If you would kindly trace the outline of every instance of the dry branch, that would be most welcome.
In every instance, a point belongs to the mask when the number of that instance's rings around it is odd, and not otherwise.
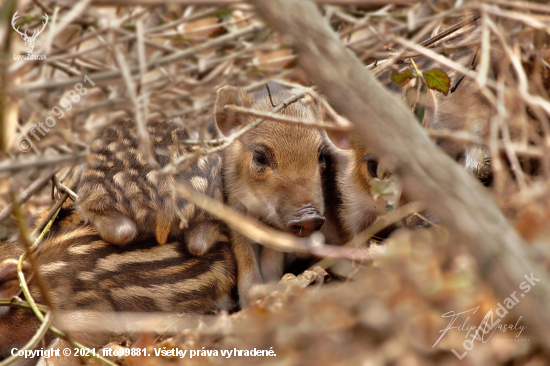
[[[55,175],[52,179],[55,186],[59,192],[62,192],[68,194],[70,198],[74,201],[78,200],[78,195],[69,188],[62,183],[61,182]]]
[[[345,5],[384,5],[388,4],[405,5],[411,5],[417,1],[415,0],[315,0],[315,2],[322,4]],[[246,2],[243,0],[172,0],[171,3],[174,4],[189,6],[197,5],[206,6],[214,5],[219,6],[228,6],[236,4],[242,4]],[[93,0],[91,3],[103,5],[116,5],[133,6],[137,5],[148,6],[162,5],[166,3],[161,0]]]
[[[335,109],[355,124],[358,132],[364,140],[375,152],[392,160],[395,173],[401,176],[413,199],[425,201],[429,209],[438,215],[460,242],[467,246],[477,260],[482,276],[491,282],[497,293],[503,299],[518,289],[519,284],[525,281],[524,275],[532,274],[540,279],[535,290],[519,302],[515,308],[542,339],[546,347],[550,349],[550,313],[546,310],[550,300],[550,279],[545,268],[531,259],[522,240],[506,220],[493,200],[479,183],[433,145],[404,106],[379,84],[354,55],[350,54],[334,32],[327,27],[313,2],[274,0],[268,1],[252,1],[260,13],[272,27],[293,43],[298,51],[298,62],[326,96]],[[368,123],[364,122],[365,116],[370,116]],[[410,42],[406,41],[401,43],[409,47]]]
[[[379,232],[389,226],[413,214],[417,214],[425,209],[425,204],[422,202],[411,202],[382,216],[378,217],[377,221],[375,222],[348,242],[343,247],[357,248],[367,242]],[[310,268],[311,269],[315,266],[319,266],[325,270],[335,264],[337,261],[332,258],[325,258]],[[378,258],[380,254],[375,252],[370,261],[372,261]]]
[[[31,235],[31,239],[34,240],[42,231],[54,216],[56,216],[59,210],[65,202],[71,195],[71,193],[76,197],[77,197],[74,191],[78,183],[80,177],[81,167],[77,167],[74,171],[70,182],[67,190],[54,205],[50,210],[47,215],[43,217],[41,222],[35,228]]]
[[[306,77],[300,68],[292,68],[299,55],[288,52],[292,37],[281,37],[262,26],[245,28],[260,18],[252,6],[240,0],[177,0],[168,4],[157,0],[91,0],[92,5],[79,14],[71,8],[35,0],[28,5],[28,20],[21,28],[40,28],[42,13],[50,14],[50,24],[38,45],[49,57],[41,62],[19,62],[5,56],[0,88],[6,113],[0,115],[0,131],[13,142],[11,150],[0,159],[0,176],[21,192],[17,200],[26,219],[39,207],[50,211],[37,227],[46,227],[34,243],[39,243],[67,198],[77,198],[64,178],[74,175],[74,167],[53,183],[61,199],[49,200],[47,185],[51,172],[73,160],[74,153],[85,155],[86,144],[98,130],[116,118],[153,119],[172,119],[190,130],[185,144],[196,145],[180,162],[188,168],[203,154],[219,151],[232,142],[231,138],[216,139],[210,128],[216,88],[227,83],[251,91],[274,79],[297,89],[316,81],[328,92],[338,111],[372,126],[361,126],[381,145],[372,153],[394,151],[399,157],[412,154],[406,161],[393,157],[395,168],[416,185],[415,201],[383,215],[344,248],[324,244],[319,235],[305,240],[274,230],[231,210],[204,202],[200,206],[271,248],[319,255],[324,267],[336,262],[335,274],[354,280],[293,293],[277,291],[269,285],[259,289],[267,301],[231,315],[221,314],[196,318],[183,315],[76,312],[54,312],[55,326],[68,331],[157,332],[164,335],[184,332],[153,347],[171,344],[187,350],[191,339],[198,348],[239,348],[268,340],[280,357],[309,355],[320,360],[299,362],[319,365],[349,363],[347,357],[373,364],[404,364],[414,356],[421,365],[448,363],[453,354],[432,350],[433,340],[422,350],[421,333],[433,338],[426,322],[402,324],[405,305],[429,300],[429,311],[438,314],[461,308],[465,301],[479,304],[481,298],[496,296],[475,273],[478,267],[467,249],[480,260],[482,271],[495,283],[505,278],[497,287],[497,298],[518,286],[517,279],[530,264],[518,239],[497,213],[481,192],[440,168],[453,163],[434,154],[418,133],[409,133],[411,120],[401,119],[398,130],[389,115],[405,116],[395,101],[390,104],[372,82],[342,90],[348,79],[363,82],[365,68],[381,76],[393,65],[414,57],[422,71],[432,60],[477,85],[497,112],[490,136],[450,128],[424,131],[428,136],[459,147],[490,150],[493,187],[484,194],[494,196],[502,210],[531,245],[537,260],[549,266],[550,258],[546,250],[550,231],[537,231],[538,220],[547,227],[550,192],[550,133],[547,77],[550,70],[549,5],[534,2],[493,0],[473,1],[312,0],[347,48],[364,62],[361,70],[341,52],[336,40],[322,38],[318,56],[306,58],[300,53],[300,62],[320,79],[328,72],[339,76],[324,82]],[[520,314],[529,317],[530,351],[520,344],[508,344],[505,357],[496,343],[483,349],[486,358],[500,364],[532,362],[541,356],[540,342],[549,338],[542,328],[548,323],[545,294],[533,301],[547,283],[545,279],[522,299]],[[50,116],[50,110],[86,74],[98,84],[69,111],[65,118],[28,152],[19,152],[13,143],[28,134],[34,124]],[[423,202],[440,209],[454,231],[402,228],[378,245],[356,247],[382,228],[422,208]],[[516,97],[520,109],[529,106],[527,120],[536,127],[525,125],[521,136],[517,135],[514,104],[501,100],[504,92]],[[461,48],[477,48],[481,42],[478,68],[445,55]],[[322,96],[310,88],[306,92],[323,105],[333,124],[350,126],[348,119],[335,112]],[[12,34],[9,19],[15,8],[4,23],[4,51],[21,50],[21,40]],[[483,38],[454,43],[471,33],[467,27],[473,14],[480,14]],[[0,220],[8,216],[14,199],[0,193]],[[18,298],[0,301],[0,306],[30,308],[30,303]],[[386,246],[391,249],[379,269],[361,265],[377,259]],[[335,351],[322,330],[331,326],[331,339],[347,339]],[[337,325],[316,311],[332,304]],[[322,25],[313,7],[298,16]],[[302,32],[298,41],[317,43],[319,33]],[[3,220],[0,242],[14,230],[12,221]],[[536,329],[545,337],[531,337],[534,316],[544,317]],[[471,280],[458,290],[454,285],[458,278],[462,282],[464,270]],[[426,312],[415,307],[408,319],[420,319]],[[382,337],[374,343],[360,335],[374,333]],[[124,60],[116,63],[114,49],[123,50]],[[491,66],[498,64],[505,72],[496,77]],[[444,251],[451,264],[447,267],[440,257]],[[51,309],[39,305],[35,307],[44,315]],[[501,49],[503,57],[495,60],[493,51]],[[413,334],[400,332],[403,328],[421,330]],[[240,359],[224,360],[229,365],[239,365]],[[118,360],[117,364],[133,364],[134,359]],[[396,298],[400,300],[398,314],[392,304]],[[296,352],[295,343],[310,347]],[[158,364],[165,362],[148,358],[145,363]],[[450,301],[437,302],[443,292]],[[517,216],[528,222],[521,229]],[[531,96],[542,96],[544,100],[529,101]],[[284,333],[283,343],[272,337]],[[192,200],[202,200],[204,196],[192,194]],[[479,206],[465,208],[474,199]],[[428,283],[441,281],[435,290]],[[64,337],[51,326],[51,334]],[[388,112],[380,118],[378,107]],[[241,331],[235,322],[247,324]],[[469,246],[450,245],[463,241]],[[203,359],[208,365],[219,361]],[[142,348],[131,342],[127,347]],[[534,266],[535,277],[542,277]],[[408,150],[412,146],[425,152]],[[339,324],[344,319],[351,327]],[[373,100],[372,109],[364,109]]]
[[[277,114],[269,112],[262,112],[254,109],[229,105],[231,106],[225,106],[224,109],[248,115],[285,123],[308,126],[314,128],[323,128],[329,130],[349,132],[352,130],[352,126],[346,126],[333,124],[325,122],[320,123],[316,122],[306,121]]]
[[[432,129],[427,129],[429,136],[433,138],[437,138],[446,139],[466,144],[481,145],[488,145],[482,139],[472,134],[465,131],[457,131],[446,129],[440,129],[436,130]],[[515,154],[535,158],[541,158],[544,156],[544,152],[539,147],[509,142],[508,147],[513,150]],[[499,149],[504,151],[505,145],[501,143],[498,143]]]
[[[342,247],[324,244],[316,235],[307,238],[303,238],[271,228],[255,219],[246,216],[231,207],[217,201],[195,190],[188,183],[180,182],[178,185],[178,191],[179,195],[220,220],[231,226],[241,233],[254,241],[274,250],[293,253],[310,253],[317,256],[330,258],[345,259],[353,261],[360,261],[366,263],[371,262],[374,258],[369,253],[357,248],[349,247]]]
[[[148,70],[175,62],[193,55],[200,51],[212,48],[217,47],[231,40],[247,35],[252,34],[263,28],[257,25],[253,25],[248,27],[208,41],[167,56],[153,60],[147,63],[146,68]],[[35,91],[52,89],[70,86],[81,81],[82,77],[78,77],[59,79],[61,80],[52,80],[45,83],[41,82],[25,84],[19,87],[19,91]],[[118,79],[122,77],[121,69],[120,70],[108,71],[99,72],[88,75],[95,82],[110,81]],[[139,73],[140,69],[139,65],[128,68],[132,76]]]
[[[22,161],[13,161],[15,162],[6,161],[0,164],[0,173],[7,172],[13,172],[25,169],[32,168],[39,168],[71,162],[79,161],[85,158],[88,152],[86,151],[82,151],[72,154],[62,155],[51,157],[42,158],[38,157],[29,159],[26,159]]]
[[[24,203],[33,195],[48,183],[52,177],[56,174],[59,169],[55,168],[50,168],[45,171],[41,176],[24,190],[19,196],[16,201],[16,205],[21,205]],[[9,217],[12,211],[13,207],[13,203],[11,203],[0,211],[0,223]]]
[[[215,140],[218,146],[207,149],[199,150],[191,154],[186,154],[167,165],[161,169],[161,173],[164,174],[174,173],[180,169],[182,170],[186,168],[185,162],[192,162],[202,155],[215,153],[222,151],[228,147],[243,135],[249,131],[255,128],[267,118],[264,117],[260,117],[239,130],[235,133],[227,137]],[[304,91],[287,98],[270,111],[270,113],[274,114],[282,110],[291,104],[302,98],[307,94],[307,90]]]

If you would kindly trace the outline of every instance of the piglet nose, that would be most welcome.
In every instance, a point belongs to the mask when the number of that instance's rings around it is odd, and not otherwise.
[[[310,214],[302,216],[299,220],[292,220],[288,222],[288,227],[291,232],[296,235],[300,237],[308,237],[314,232],[319,230],[323,225],[325,221],[325,218],[317,214]]]

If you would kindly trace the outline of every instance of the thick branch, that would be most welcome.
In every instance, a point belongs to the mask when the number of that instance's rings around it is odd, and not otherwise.
[[[390,159],[394,165],[394,171],[401,176],[406,187],[413,199],[425,201],[429,209],[441,218],[458,241],[467,245],[478,262],[482,276],[491,282],[501,300],[520,290],[518,286],[525,281],[524,275],[532,275],[540,279],[535,288],[519,301],[513,310],[526,317],[529,324],[544,340],[546,347],[550,348],[550,313],[546,310],[550,300],[550,278],[545,269],[530,258],[522,240],[514,229],[510,226],[485,188],[434,145],[403,105],[384,89],[355,56],[347,50],[334,32],[327,27],[315,4],[310,2],[277,0],[266,1],[254,0],[255,6],[272,27],[293,43],[298,52],[298,62],[317,85],[337,111],[354,123],[359,134],[375,152]]]

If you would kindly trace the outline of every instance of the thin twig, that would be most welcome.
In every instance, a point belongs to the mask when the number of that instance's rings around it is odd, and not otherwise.
[[[238,38],[244,36],[255,33],[264,27],[257,25],[253,25],[242,29],[213,39],[170,55],[148,62],[146,69],[149,71],[161,66],[173,63],[198,53],[200,51],[205,50],[219,46],[227,42]],[[19,91],[36,91],[60,88],[73,85],[81,81],[82,77],[74,77],[65,79],[25,84],[19,87]],[[122,74],[121,70],[109,71],[94,73],[87,76],[95,82],[111,81],[120,78]],[[139,71],[139,66],[133,66],[129,68],[130,75],[136,75]]]
[[[135,84],[132,80],[129,69],[121,52],[116,46],[114,49],[115,56],[128,92],[133,103],[134,103],[135,119],[137,136],[140,142],[140,147],[145,160],[153,167],[157,167],[158,163],[154,158],[152,142],[149,137],[145,124],[146,124],[146,116],[142,113],[146,110],[142,106],[142,99],[138,97]],[[139,69],[143,72],[143,67]],[[143,75],[141,71],[139,75]]]
[[[270,112],[262,112],[254,109],[242,107],[232,105],[228,105],[223,108],[231,111],[271,120],[286,123],[305,126],[313,128],[321,128],[336,131],[349,132],[353,130],[353,126],[350,125],[346,126],[338,125],[333,123],[329,123],[323,122],[322,123],[316,122],[297,119],[277,114]]]
[[[267,118],[261,117],[248,124],[230,136],[219,140],[223,142],[219,146],[211,148],[199,150],[191,154],[184,155],[167,165],[161,169],[161,174],[172,174],[178,171],[178,168],[184,161],[196,159],[200,156],[215,153],[222,151],[231,145],[235,141],[243,135],[256,127]],[[307,90],[287,98],[270,111],[272,113],[277,113],[291,104],[302,98],[307,94]]]
[[[421,202],[410,202],[382,216],[378,217],[377,221],[375,222],[343,246],[346,247],[358,248],[365,243],[378,232],[410,215],[425,211],[425,204]],[[319,266],[326,269],[337,263],[337,260],[326,258],[310,267],[310,269]]]
[[[32,158],[27,160],[21,161],[6,162],[0,165],[0,173],[7,172],[13,172],[25,169],[32,168],[39,168],[46,167],[54,165],[58,166],[58,165],[69,162],[76,162],[81,160],[87,156],[88,152],[86,151],[82,151],[69,155],[62,155],[50,157],[42,158]]]
[[[69,193],[64,193],[61,197],[50,210],[48,213],[37,226],[31,235],[31,238],[35,238],[40,232],[41,234],[36,240],[35,245],[45,233],[43,230],[51,221],[51,219],[55,217],[59,211],[61,207],[68,198],[70,196]],[[80,175],[81,167],[77,167],[74,172],[68,187],[71,191],[75,189]]]
[[[453,141],[469,145],[474,145],[489,146],[490,144],[477,136],[465,131],[456,130],[440,129],[435,130],[433,129],[428,129],[427,131],[430,137],[435,138],[447,139]],[[515,154],[527,157],[537,158],[541,158],[545,156],[544,152],[540,147],[511,142],[507,142],[507,147],[514,151]],[[499,150],[504,151],[506,147],[503,143],[496,141]]]
[[[19,196],[16,201],[16,205],[21,205],[27,201],[31,196],[37,192],[46,185],[51,178],[59,171],[59,168],[52,168],[47,170],[36,180],[27,187]],[[11,203],[0,211],[0,223],[9,217],[12,211],[13,203]]]
[[[244,215],[242,213],[195,190],[189,184],[182,182],[178,182],[178,194],[213,216],[226,223],[255,242],[272,249],[284,252],[310,253],[315,255],[341,259],[370,261],[372,259],[362,251],[331,245],[324,244],[318,240],[316,235],[306,238],[302,238],[272,228],[254,219]]]
[[[68,194],[70,198],[74,201],[78,200],[78,195],[72,190],[66,186],[54,175],[52,178],[55,185],[55,186],[59,192],[62,192]]]

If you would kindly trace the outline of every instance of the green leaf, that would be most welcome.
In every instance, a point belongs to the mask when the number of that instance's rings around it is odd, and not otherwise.
[[[223,19],[224,16],[231,16],[232,18],[232,11],[228,9],[221,9],[217,11],[216,11],[208,16],[215,17],[220,17]]]
[[[443,70],[439,69],[433,69],[422,73],[425,80],[429,89],[436,90],[442,93],[446,96],[449,90],[451,82],[449,77]]]
[[[391,70],[390,76],[390,80],[397,86],[401,88],[405,86],[413,77],[414,79],[414,75],[411,69],[407,69],[407,70],[401,73],[398,72],[394,70]]]

